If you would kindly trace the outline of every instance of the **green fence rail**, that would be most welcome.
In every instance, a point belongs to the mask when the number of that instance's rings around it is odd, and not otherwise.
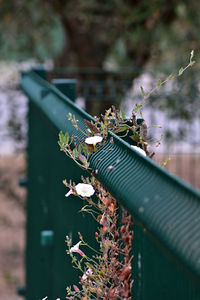
[[[200,299],[200,196],[199,192],[157,165],[150,159],[142,156],[133,150],[129,144],[110,132],[109,135],[113,137],[112,151],[105,151],[110,147],[110,143],[106,143],[100,150],[91,155],[90,162],[93,169],[98,170],[97,178],[118,201],[123,206],[132,214],[134,222],[133,299],[142,300],[166,300],[185,299],[196,300]],[[78,212],[81,207],[81,201],[73,196],[69,198],[64,197],[66,190],[61,180],[65,179],[80,182],[80,177],[85,174],[77,165],[60,151],[57,143],[59,130],[66,131],[71,135],[80,135],[67,119],[67,115],[70,111],[79,121],[79,126],[85,128],[84,119],[92,120],[91,116],[76,106],[73,102],[75,95],[75,80],[55,80],[50,84],[45,79],[45,72],[39,70],[22,73],[21,87],[30,100],[28,118],[29,128],[28,141],[27,222],[26,273],[26,300],[33,300],[48,296],[50,300],[58,298],[65,299],[65,289],[67,285],[77,283],[79,279],[77,273],[72,267],[70,259],[66,254],[65,235],[72,236],[73,244],[79,240],[76,232],[80,231],[87,239],[89,243],[93,244],[96,225],[88,216],[82,217]],[[113,170],[108,170],[108,166],[115,166]]]

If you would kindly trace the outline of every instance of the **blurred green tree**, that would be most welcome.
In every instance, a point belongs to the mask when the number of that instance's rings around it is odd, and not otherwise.
[[[199,45],[199,36],[198,31],[200,20],[200,2],[192,0],[180,2],[179,0],[100,0],[30,0],[0,0],[0,29],[1,33],[0,40],[0,59],[10,58],[24,59],[32,57],[42,60],[49,57],[53,58],[56,66],[102,67],[108,58],[116,64],[140,68],[151,58],[156,62],[161,57],[167,59],[171,49],[179,46],[179,54],[189,49],[196,49]]]

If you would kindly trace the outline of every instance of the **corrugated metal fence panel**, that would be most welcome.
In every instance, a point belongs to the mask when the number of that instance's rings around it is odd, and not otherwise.
[[[143,157],[137,153],[126,143],[111,133],[110,134],[114,139],[114,144],[107,143],[97,152],[91,156],[91,164],[93,168],[98,170],[98,178],[120,203],[133,215],[135,223],[135,233],[134,248],[135,256],[133,262],[133,274],[135,281],[133,289],[134,298],[139,300],[156,299],[200,299],[200,196],[197,191],[162,169],[149,159]],[[80,127],[84,127],[84,119],[92,118],[76,106],[56,89],[37,76],[33,71],[23,75],[21,85],[24,91],[33,102],[35,109],[39,108],[35,114],[36,130],[29,144],[29,173],[34,172],[32,168],[36,167],[37,154],[43,156],[38,160],[39,166],[44,171],[44,178],[51,176],[50,183],[44,184],[40,192],[37,181],[34,186],[29,180],[29,196],[28,200],[30,207],[36,198],[40,207],[43,200],[38,200],[40,193],[46,200],[49,186],[52,200],[45,201],[52,205],[51,214],[51,222],[57,230],[57,237],[53,246],[52,260],[58,256],[55,248],[59,248],[60,263],[53,261],[54,271],[59,272],[65,246],[62,243],[62,233],[64,237],[70,231],[70,227],[76,225],[73,232],[79,232],[85,220],[81,218],[76,220],[74,218],[77,214],[78,207],[74,207],[78,203],[73,199],[69,200],[64,199],[64,190],[61,182],[64,177],[68,176],[73,179],[83,172],[77,169],[72,175],[72,167],[67,168],[68,164],[72,163],[55,147],[58,130],[68,131],[69,133],[81,136],[66,118],[68,111],[76,115]],[[70,266],[68,272],[59,277],[51,276],[51,286],[69,285],[73,280],[68,279],[72,271]],[[33,228],[43,221],[41,212],[37,214],[38,206],[34,209],[28,208],[28,213],[32,214],[33,221],[29,219],[28,224]],[[48,126],[41,131],[37,121],[39,117],[44,119]],[[31,292],[34,287],[34,279],[26,282],[33,285],[27,298],[31,300]],[[68,221],[64,219],[66,210],[73,218]],[[38,150],[39,143],[35,138],[42,139],[43,146]],[[62,213],[60,217],[56,218],[59,208]],[[113,170],[108,170],[108,166],[114,166]],[[37,169],[31,177],[37,176]],[[37,248],[32,254],[39,253]],[[38,223],[34,225],[35,217]],[[31,243],[29,233],[28,234],[29,243]],[[44,279],[42,274],[41,286]],[[64,220],[67,222],[59,226]],[[31,121],[30,131],[33,126]],[[94,224],[89,229],[95,228]],[[60,290],[55,287],[56,292]],[[37,194],[32,198],[33,193]],[[39,228],[38,233],[43,229]],[[66,169],[70,170],[69,174]],[[40,269],[38,265],[38,273]]]
[[[92,156],[91,161],[91,166],[98,171],[98,178],[111,193],[134,217],[134,219],[142,230],[135,230],[136,235],[138,234],[139,242],[134,242],[137,259],[135,269],[138,269],[138,257],[139,255],[143,267],[133,274],[138,275],[141,271],[139,281],[135,291],[136,293],[141,283],[142,288],[140,289],[141,299],[158,299],[162,296],[163,299],[178,299],[180,296],[183,299],[199,299],[200,295],[196,288],[192,288],[194,281],[200,288],[200,196],[198,192],[185,183],[166,172],[149,159],[142,156],[134,152],[130,146],[112,134],[115,142],[111,145],[108,138],[108,143]],[[188,281],[182,271],[187,272],[192,281]],[[107,167],[112,166],[116,167],[110,171]],[[193,294],[195,294],[195,298],[191,298]]]

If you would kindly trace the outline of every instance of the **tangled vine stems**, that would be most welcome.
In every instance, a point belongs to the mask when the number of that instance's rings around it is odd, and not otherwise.
[[[113,106],[104,112],[106,113],[98,118],[94,116],[94,121],[84,120],[86,128],[84,130],[78,126],[78,121],[75,116],[70,113],[68,115],[68,120],[70,120],[75,128],[83,134],[83,139],[78,141],[76,135],[69,138],[69,134],[60,132],[59,137],[59,143],[61,151],[63,151],[71,158],[82,168],[92,171],[89,167],[89,163],[88,159],[90,154],[98,150],[98,149],[101,144],[106,142],[108,136],[108,132],[111,131],[121,137],[128,139],[129,142],[143,149],[148,157],[153,157],[154,153],[150,153],[148,149],[147,136],[147,126],[142,114],[142,109],[146,101],[151,95],[153,93],[166,83],[182,75],[188,68],[193,66],[195,62],[193,59],[195,51],[191,50],[189,62],[185,67],[181,67],[178,73],[169,75],[166,79],[162,81],[159,79],[156,86],[147,93],[145,92],[143,87],[141,85],[141,90],[143,97],[141,104],[136,104],[132,111],[132,117],[127,118],[122,108],[120,111]],[[102,141],[94,144],[88,144],[85,142],[87,137],[92,137],[102,137]],[[163,137],[163,133],[161,133],[161,138],[157,142],[157,146],[159,146]],[[163,166],[167,164],[167,159],[163,164]]]
[[[181,76],[188,68],[192,67],[195,63],[194,59],[193,61],[194,55],[194,51],[193,49],[190,53],[189,63],[184,67],[181,67],[178,72],[177,74],[173,74],[173,73],[169,75],[166,79],[162,81],[159,79],[156,86],[153,88],[147,93],[145,92],[143,87],[142,86],[140,87],[143,97],[142,103],[140,107],[141,108],[142,108],[144,103],[151,95],[153,93],[159,89],[162,86],[168,82]]]
[[[95,236],[98,246],[98,251],[86,243],[79,232],[79,236],[80,241],[74,246],[72,247],[71,239],[67,235],[66,240],[68,248],[67,252],[71,258],[75,268],[79,270],[82,274],[80,278],[80,288],[74,285],[72,290],[71,286],[67,288],[67,295],[66,299],[107,299],[111,300],[126,299],[131,300],[131,289],[133,282],[131,278],[131,264],[133,257],[131,250],[132,250],[132,244],[133,236],[131,216],[123,209],[121,219],[119,216],[119,211],[117,202],[101,185],[99,181],[92,177],[92,179],[87,178],[82,180],[87,184],[92,183],[98,197],[96,202],[93,201],[91,197],[83,197],[78,194],[76,195],[85,200],[88,204],[83,207],[84,212],[88,210],[96,220],[99,226]],[[94,253],[92,257],[88,257],[82,249],[89,247]],[[76,184],[64,182],[69,189],[74,189],[75,185]],[[80,259],[76,258],[79,254]]]
[[[74,160],[81,168],[86,169],[91,172],[92,171],[89,166],[89,162],[88,160],[90,155],[98,150],[106,141],[108,136],[108,132],[111,131],[123,138],[128,138],[129,142],[143,149],[148,156],[150,155],[147,149],[147,127],[145,121],[142,119],[137,119],[135,112],[136,108],[132,114],[132,118],[126,118],[124,111],[116,109],[114,105],[110,109],[106,110],[105,115],[101,115],[100,118],[95,117],[95,121],[84,120],[85,124],[85,131],[78,126],[78,120],[70,113],[68,114],[68,118],[76,129],[83,133],[84,137],[79,141],[77,136],[73,136],[70,138],[68,133],[63,134],[61,131],[59,134],[59,142],[58,142],[61,151],[65,152],[65,154]],[[110,140],[110,144],[114,143],[112,137]],[[90,142],[90,138],[94,140]]]

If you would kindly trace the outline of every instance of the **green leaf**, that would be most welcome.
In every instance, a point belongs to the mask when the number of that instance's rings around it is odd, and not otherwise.
[[[170,75],[169,75],[168,79],[169,81],[175,78],[175,76],[176,75],[172,74]]]
[[[140,138],[139,134],[136,133],[133,135],[129,137],[135,141],[135,142],[139,142]]]
[[[136,104],[134,110],[133,108],[132,113],[137,113],[140,108],[142,108],[142,105],[140,105]]]
[[[146,95],[146,94],[143,87],[141,85],[140,87],[143,97],[147,96]]]
[[[98,128],[97,128],[95,124],[92,123],[92,120],[91,122],[87,120],[84,120],[84,121],[87,126],[91,131],[93,134],[98,133],[100,132]]]
[[[83,144],[82,149],[83,153],[87,156],[88,156],[89,152],[88,146],[84,145]]]
[[[70,134],[66,133],[65,134],[63,137],[64,143],[67,144],[69,143],[69,135]]]
[[[76,262],[77,260],[75,256],[73,256],[72,261],[72,263]]]
[[[164,167],[171,161],[171,158],[170,157],[166,158],[162,163],[161,166]]]
[[[130,128],[126,125],[122,127],[115,130],[114,132],[117,133],[123,132],[128,130]]]
[[[81,153],[82,151],[82,145],[83,144],[79,143],[78,148],[78,152]]]
[[[126,119],[126,116],[124,111],[121,107],[120,112],[122,119]]]
[[[106,115],[108,116],[111,112],[111,108],[110,107],[107,111],[106,109]]]
[[[159,88],[162,84],[162,81],[159,79],[157,83],[157,85]]]
[[[72,120],[72,114],[70,113],[68,113],[67,118],[68,116],[68,120]]]
[[[195,63],[195,61],[191,61],[190,64],[190,66],[193,66]]]
[[[62,131],[60,132],[59,133],[59,144],[61,147],[64,143],[66,146],[69,142],[69,134],[67,133],[64,135]]]
[[[184,70],[183,67],[181,67],[178,74],[179,76],[183,74]]]
[[[63,131],[59,132],[59,140],[61,144],[64,143],[64,134],[61,132]]]
[[[86,168],[89,168],[90,163],[88,161],[85,165]]]
[[[78,153],[77,148],[75,148],[72,153],[72,154],[74,157],[75,159],[77,157]]]

